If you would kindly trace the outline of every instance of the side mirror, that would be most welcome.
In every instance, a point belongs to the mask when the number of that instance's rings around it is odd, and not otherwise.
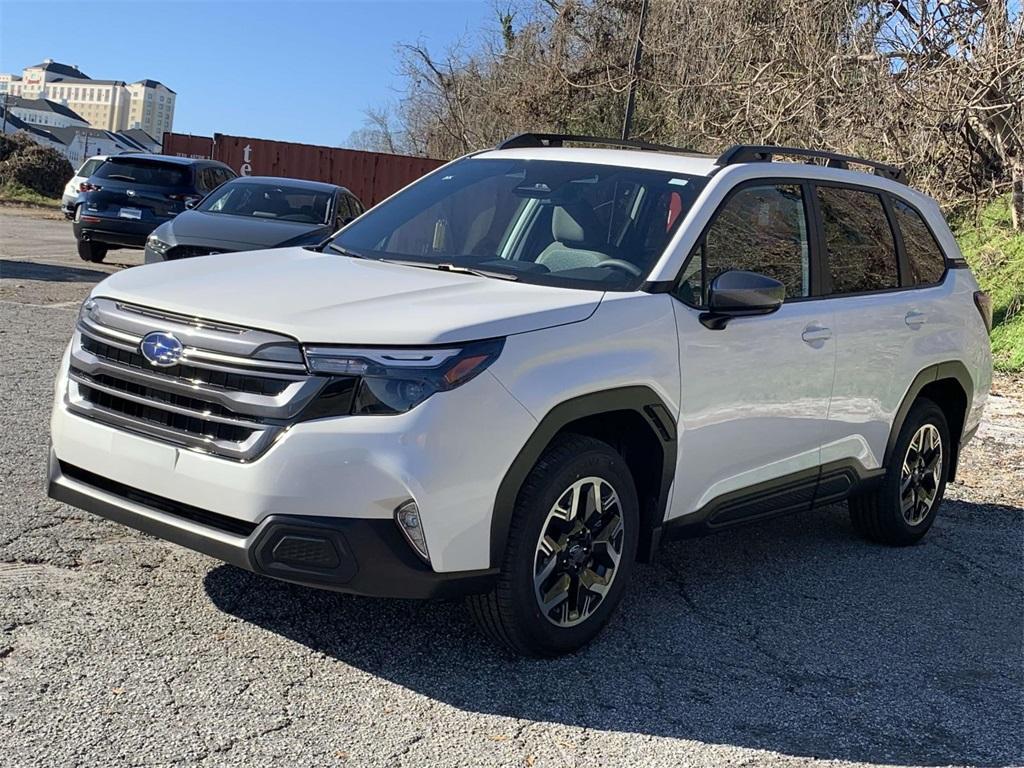
[[[785,285],[779,281],[761,274],[742,270],[730,270],[717,276],[709,285],[708,311],[702,313],[699,319],[708,329],[719,330],[725,327],[729,320],[735,317],[769,314],[779,309],[785,298]]]
[[[190,197],[185,200],[185,209],[192,209],[196,207],[200,203],[202,198]]]

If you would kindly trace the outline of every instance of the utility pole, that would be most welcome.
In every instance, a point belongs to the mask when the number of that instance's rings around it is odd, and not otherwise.
[[[630,81],[621,138],[626,141],[629,137],[635,106],[636,91],[638,80],[638,71],[642,56],[644,28],[648,9],[648,0],[642,0],[637,36],[635,43],[630,71]]]
[[[6,131],[8,107],[9,94],[5,91],[3,95],[3,109],[2,130],[0,130],[0,138],[5,144],[7,140]]]

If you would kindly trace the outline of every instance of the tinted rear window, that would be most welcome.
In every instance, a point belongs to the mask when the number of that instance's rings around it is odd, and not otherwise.
[[[191,179],[191,169],[187,166],[150,160],[113,158],[107,161],[94,173],[95,177],[152,186],[175,187],[187,186]]]
[[[896,288],[899,284],[897,258],[894,237],[880,197],[873,193],[845,188],[818,186],[817,192],[820,205],[833,293],[837,294],[866,292]]]

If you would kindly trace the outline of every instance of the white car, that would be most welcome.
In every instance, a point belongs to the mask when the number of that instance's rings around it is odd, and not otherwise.
[[[715,158],[608,140],[614,148],[566,148],[572,137],[528,134],[443,166],[370,210],[322,246],[226,254],[128,269],[99,282],[85,302],[56,383],[48,488],[52,497],[263,575],[360,595],[399,597],[465,596],[484,633],[518,653],[544,656],[571,651],[593,638],[617,608],[636,562],[649,561],[663,541],[848,500],[855,530],[877,542],[903,546],[918,541],[932,525],[963,444],[976,432],[990,385],[989,308],[934,201],[906,186],[896,168],[810,150],[738,146]],[[813,164],[774,161],[792,155]]]
[[[105,155],[97,155],[89,158],[82,164],[65,186],[62,194],[61,209],[67,219],[73,218],[75,206],[83,184],[109,156]]]

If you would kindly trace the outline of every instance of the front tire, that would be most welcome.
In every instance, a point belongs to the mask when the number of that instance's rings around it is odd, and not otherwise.
[[[471,613],[484,635],[515,653],[530,656],[552,656],[574,651],[592,640],[608,621],[621,599],[634,564],[639,534],[639,507],[633,477],[621,456],[608,444],[587,436],[568,434],[557,437],[528,475],[518,495],[510,528],[508,545],[495,588],[489,594],[472,596],[467,600]]]
[[[934,521],[945,490],[952,450],[948,425],[943,411],[931,400],[923,398],[914,403],[907,416],[893,449],[885,480],[878,488],[850,499],[849,506],[852,524],[856,531],[869,540],[896,546],[904,546],[916,543],[927,533]]]

